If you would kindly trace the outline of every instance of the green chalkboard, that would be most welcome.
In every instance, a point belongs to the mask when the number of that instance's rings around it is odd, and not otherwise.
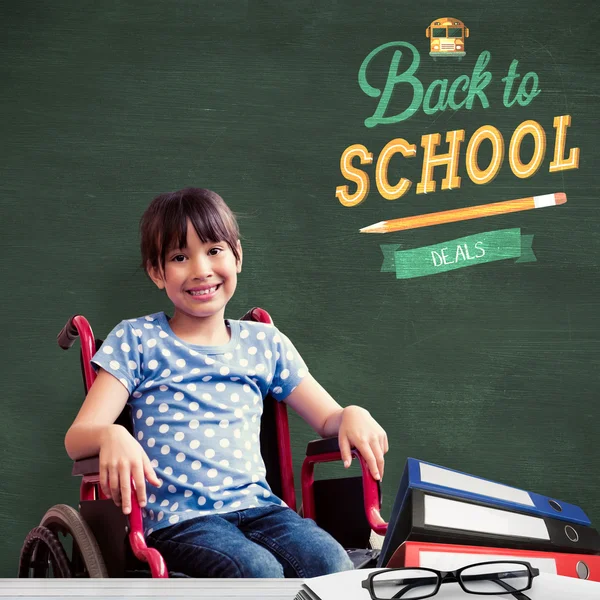
[[[50,505],[78,502],[78,480],[72,478],[62,439],[83,400],[77,353],[60,351],[55,336],[72,313],[84,314],[101,337],[122,319],[170,308],[139,268],[137,223],[153,196],[190,185],[216,190],[239,216],[245,267],[226,315],[236,319],[252,306],[263,306],[300,350],[314,375],[341,404],[362,404],[386,427],[391,443],[383,485],[384,517],[388,517],[405,459],[412,456],[578,504],[600,528],[600,403],[599,156],[596,125],[600,99],[594,5],[584,1],[415,2],[339,0],[278,2],[129,0],[116,3],[58,0],[52,3],[6,0],[0,9],[2,44],[2,139],[0,184],[3,323],[0,518],[0,576],[15,577],[21,542]],[[566,204],[379,234],[358,233],[360,229],[379,222],[556,193],[566,194]],[[436,191],[419,192],[427,144],[440,134],[436,154],[448,152],[447,132],[464,131],[456,155],[456,179],[443,189],[447,166],[431,168]],[[298,470],[305,445],[314,435],[298,417],[292,417],[294,463]],[[343,172],[344,155],[354,146],[373,156],[369,164],[356,155],[348,164],[364,178],[350,179]],[[368,178],[368,194],[354,205],[343,205],[336,190],[355,194]],[[484,171],[501,155],[491,127],[502,139],[502,161],[493,177]],[[432,49],[434,41],[452,45],[453,55],[438,56]],[[475,151],[474,134],[486,125],[490,131]],[[398,196],[401,177],[413,183],[402,196]],[[417,54],[420,64],[410,77],[407,70]],[[400,145],[414,146],[414,155],[401,155]],[[526,121],[535,122],[520,136],[514,132]],[[449,16],[462,25],[434,25]],[[488,252],[479,260],[477,243]]]

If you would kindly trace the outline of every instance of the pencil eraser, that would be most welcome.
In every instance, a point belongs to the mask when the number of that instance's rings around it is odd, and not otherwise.
[[[557,192],[559,193],[554,193],[555,201],[556,204],[558,205],[566,203],[567,199],[566,194],[562,192]]]

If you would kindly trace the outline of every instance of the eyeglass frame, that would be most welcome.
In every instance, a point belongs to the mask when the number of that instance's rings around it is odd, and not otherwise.
[[[540,572],[539,569],[533,567],[529,562],[522,561],[503,560],[505,561],[487,561],[479,563],[470,564],[453,571],[439,571],[434,569],[422,567],[404,567],[388,569],[382,569],[369,574],[367,578],[361,582],[361,587],[368,590],[372,600],[383,600],[374,594],[372,580],[379,574],[395,571],[419,570],[431,572],[436,575],[438,583],[434,591],[426,596],[421,596],[415,600],[419,600],[431,597],[437,594],[440,588],[443,583],[458,583],[462,590],[466,593],[477,595],[492,595],[505,594],[522,595],[521,600],[528,600],[528,597],[521,592],[531,589],[534,577],[539,576]],[[528,585],[522,589],[512,591],[500,592],[496,591],[492,592],[476,592],[466,589],[460,577],[462,571],[479,566],[493,564],[511,564],[524,566],[527,568],[529,577]]]

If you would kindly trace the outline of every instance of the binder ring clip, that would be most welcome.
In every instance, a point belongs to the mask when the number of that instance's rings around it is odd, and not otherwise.
[[[565,527],[565,533],[568,539],[573,542],[578,542],[579,540],[579,536],[577,532],[574,528],[569,525],[568,525],[566,526]]]
[[[562,512],[562,508],[560,504],[557,501],[553,500],[549,500],[549,503],[552,508],[558,512]]]
[[[577,574],[580,579],[588,579],[589,577],[589,569],[585,562],[581,561],[579,561],[576,566],[576,570]]]

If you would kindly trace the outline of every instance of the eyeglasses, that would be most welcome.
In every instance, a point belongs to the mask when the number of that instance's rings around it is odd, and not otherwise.
[[[437,594],[442,583],[458,583],[464,592],[478,595],[511,594],[518,600],[531,600],[522,592],[531,588],[533,578],[539,575],[539,571],[526,562],[514,561],[494,561],[469,565],[455,571],[445,572],[424,568],[409,568],[387,569],[372,573],[362,583],[363,588],[368,589],[372,600],[389,600],[393,599],[414,600],[431,597]]]

